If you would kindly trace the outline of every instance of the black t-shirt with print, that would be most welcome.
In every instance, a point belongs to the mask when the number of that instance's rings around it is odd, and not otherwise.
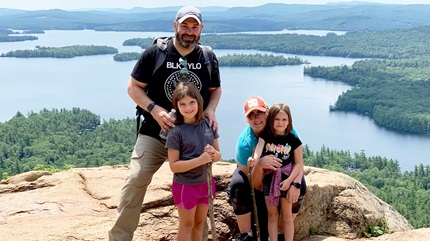
[[[275,136],[264,134],[260,136],[265,142],[265,147],[264,145],[262,156],[273,154],[282,160],[282,166],[285,166],[294,161],[294,150],[302,144],[302,143],[298,137],[291,133],[286,134],[288,135],[279,135]]]
[[[169,111],[172,107],[172,97],[173,91],[180,80],[180,74],[181,66],[178,61],[182,57],[173,45],[173,40],[168,40],[166,59],[162,66],[154,73],[156,57],[156,52],[160,51],[155,43],[143,52],[140,58],[135,65],[131,75],[135,79],[143,83],[147,84],[146,92],[149,98],[157,104]],[[193,51],[185,57],[188,63],[187,67],[189,71],[188,77],[188,81],[190,81],[199,89],[204,101],[204,108],[206,108],[210,95],[209,88],[214,87],[220,87],[220,78],[217,58],[214,53],[213,59],[216,63],[212,69],[212,79],[209,75],[208,69],[204,63],[204,56],[201,47],[197,45]],[[149,113],[144,112],[144,120],[139,132],[142,134],[151,136],[159,139],[160,126],[158,124]]]

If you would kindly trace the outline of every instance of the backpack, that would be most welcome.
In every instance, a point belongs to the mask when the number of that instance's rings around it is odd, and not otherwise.
[[[157,51],[155,57],[155,66],[152,74],[154,75],[157,70],[162,66],[166,59],[167,46],[168,42],[173,37],[158,37],[152,43],[157,45]],[[202,49],[204,57],[204,64],[207,68],[209,73],[209,80],[211,81],[213,66],[214,54],[210,46],[202,45],[199,42],[199,45]],[[136,136],[138,136],[140,128],[142,121],[142,116],[145,110],[143,110],[140,106],[136,105]]]

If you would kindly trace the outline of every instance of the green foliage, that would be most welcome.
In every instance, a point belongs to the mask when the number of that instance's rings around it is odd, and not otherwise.
[[[34,36],[12,36],[0,33],[0,42],[11,42],[28,41],[37,40],[38,38]]]
[[[10,177],[8,173],[7,172],[3,172],[2,175],[2,180],[5,180],[9,178]]]
[[[384,234],[388,234],[391,233],[391,232],[388,226],[388,220],[385,218],[384,218],[380,220],[380,226],[370,226],[369,228],[369,232],[364,232],[364,235],[369,238],[372,237],[376,237]]]
[[[376,237],[381,235],[384,234],[384,233],[379,226],[370,226],[369,228],[369,232],[364,232],[364,235],[369,238],[372,237]]]
[[[7,57],[28,58],[52,57],[55,58],[71,58],[79,56],[84,56],[106,54],[114,54],[118,52],[116,48],[105,46],[83,45],[73,45],[75,46],[57,47],[41,47],[37,46],[35,50],[17,50],[8,52],[5,54],[1,54],[0,57]]]
[[[297,57],[291,58],[286,58],[283,56],[274,56],[273,54],[267,55],[269,54],[231,54],[233,55],[228,54],[228,55],[219,57],[219,61],[222,66],[266,66],[289,65],[298,65],[302,64],[307,63]]]
[[[70,169],[75,167],[73,165],[65,164],[65,166],[61,168],[57,168],[52,166],[46,166],[42,164],[37,164],[34,168],[33,170],[40,171],[48,171],[53,173],[58,172],[69,170]]]
[[[129,161],[130,153],[135,141],[134,127],[135,123],[133,119],[126,119],[121,121],[115,120],[100,122],[100,117],[86,110],[77,108],[71,110],[57,109],[50,111],[45,109],[37,113],[29,113],[27,117],[18,112],[12,119],[4,123],[0,123],[0,173],[6,172],[10,175],[14,175],[39,168],[54,170],[62,170],[72,165],[78,167],[93,167],[105,165],[123,164]]]
[[[344,82],[355,87],[343,93],[339,97],[335,105],[329,107],[333,111],[345,111],[356,112],[373,118],[378,125],[401,132],[424,134],[430,135],[430,56],[425,57],[413,58],[398,60],[369,60],[356,62],[350,67],[346,66],[328,67],[315,67],[305,68],[305,74],[313,77],[330,79],[331,80]]]
[[[429,56],[430,50],[430,46],[428,43],[428,36],[430,32],[430,26],[421,27],[406,29],[400,29],[370,32],[354,33],[342,35],[329,34],[324,36],[289,34],[207,34],[202,36],[201,41],[202,44],[209,45],[216,49],[244,49],[304,55],[331,56],[355,58],[403,59],[414,57]]]
[[[227,56],[222,56],[218,58],[219,62],[224,66],[266,66],[289,65],[298,65],[308,63],[304,61],[298,57],[290,58],[292,57],[286,58],[283,56],[277,56],[265,54],[231,54],[233,55],[228,54]],[[114,61],[126,61],[135,60],[139,59],[141,53],[131,52],[129,53],[119,53],[114,55]]]
[[[316,234],[316,228],[314,227],[310,227],[309,230],[309,235],[312,236]]]
[[[349,151],[339,151],[331,150],[326,147],[322,147],[320,151],[313,153],[308,146],[305,146],[303,153],[306,166],[312,166],[337,171],[348,175],[364,184],[370,191],[381,199],[389,204],[401,214],[416,228],[430,227],[430,216],[426,214],[430,213],[430,165],[418,164],[413,172],[409,172],[401,173],[398,161],[377,156],[375,157],[367,157],[364,152],[351,154]],[[389,232],[384,226],[384,219],[379,226],[385,232]]]
[[[143,49],[145,49],[152,44],[153,44],[155,38],[134,38],[126,40],[123,42],[123,46],[139,46]]]
[[[141,55],[141,53],[133,52],[128,52],[126,53],[118,53],[113,56],[113,59],[116,61],[123,62],[125,61],[138,60]]]
[[[390,231],[388,224],[388,219],[386,218],[382,218],[380,221],[381,230],[385,233],[387,234],[391,233],[391,229]]]

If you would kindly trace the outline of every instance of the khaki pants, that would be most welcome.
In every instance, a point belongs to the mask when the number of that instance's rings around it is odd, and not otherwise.
[[[133,237],[134,232],[138,226],[142,205],[148,186],[151,182],[154,174],[161,166],[167,158],[167,150],[164,146],[164,143],[152,137],[139,134],[131,158],[130,165],[130,169],[125,181],[125,184],[121,191],[121,195],[120,202],[117,209],[118,211],[117,219],[109,233],[109,240],[114,241],[131,241]]]
[[[167,159],[167,150],[164,146],[165,143],[149,136],[139,134],[131,158],[130,165],[130,169],[121,192],[120,202],[117,209],[118,213],[117,218],[111,230],[109,230],[109,241],[132,241],[134,232],[137,228],[139,221],[142,206],[148,185],[150,184],[155,173]],[[207,240],[208,230],[208,226],[205,222],[204,235],[203,240]]]

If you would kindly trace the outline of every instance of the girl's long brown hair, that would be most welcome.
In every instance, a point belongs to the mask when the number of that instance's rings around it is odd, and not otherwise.
[[[269,111],[266,124],[265,131],[267,133],[270,135],[276,135],[276,133],[274,129],[274,123],[276,116],[280,111],[284,111],[287,114],[289,123],[286,129],[284,134],[287,134],[291,132],[293,123],[290,108],[287,104],[277,103],[272,106],[269,110]]]
[[[196,123],[194,124],[197,124],[204,119],[203,114],[203,99],[200,93],[196,87],[190,82],[180,82],[176,87],[173,93],[173,97],[172,102],[173,108],[176,109],[176,119],[175,123],[180,124],[184,123],[184,118],[182,114],[180,112],[178,106],[177,106],[179,101],[186,96],[188,96],[192,98],[197,100],[198,106],[198,111],[195,117],[196,117]]]

